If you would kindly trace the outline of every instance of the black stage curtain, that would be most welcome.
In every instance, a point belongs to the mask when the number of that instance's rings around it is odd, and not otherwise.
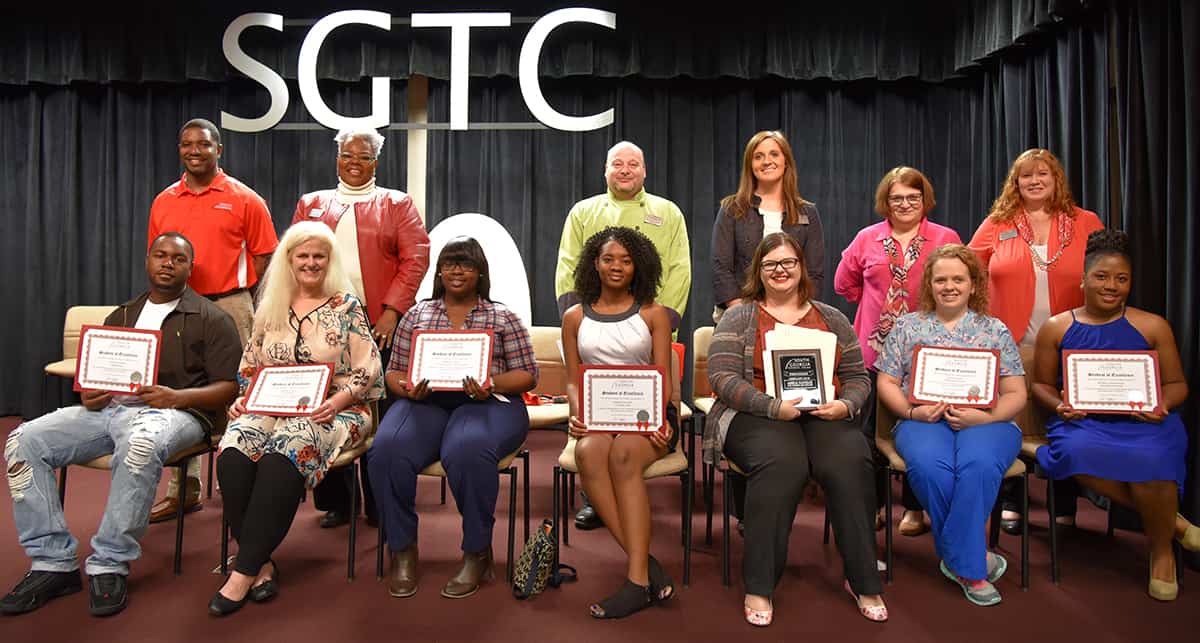
[[[703,9],[691,2],[641,3],[613,0],[578,4],[617,13],[617,31],[591,25],[566,25],[552,33],[539,64],[543,77],[742,78],[830,79],[838,81],[914,78],[937,82],[953,77],[999,51],[1037,35],[1059,21],[1095,11],[1086,0],[977,0],[949,3],[943,1],[806,3],[774,7],[768,17],[727,6]],[[250,11],[279,13],[289,20],[314,20],[339,9],[375,9],[405,20],[414,11],[413,3],[360,2],[348,7],[310,0],[290,3],[266,2],[251,5],[215,0],[197,8],[157,3],[105,3],[102,15],[73,14],[26,21],[13,20],[0,27],[0,83],[144,82],[178,82],[185,79],[223,82],[240,75],[225,62],[219,43],[231,19]],[[368,76],[448,78],[450,40],[446,29],[415,29],[398,24],[387,32],[363,25],[340,28],[325,43],[318,67],[319,78],[353,82]],[[417,11],[509,11],[516,22],[509,29],[472,29],[469,72],[476,77],[516,76],[520,48],[532,20],[564,5],[559,2],[512,1],[498,3],[454,2],[435,7],[417,5]],[[244,32],[241,43],[247,52],[286,78],[295,78],[298,52],[309,25],[286,25],[282,33],[258,27]]]
[[[544,84],[551,104],[565,113],[592,113],[614,106],[617,119],[613,127],[583,134],[552,131],[430,132],[428,225],[460,212],[479,211],[500,220],[514,235],[526,256],[535,299],[533,309],[535,324],[557,324],[553,282],[555,254],[565,215],[575,201],[604,190],[603,167],[606,149],[620,139],[634,140],[647,153],[647,190],[674,199],[687,216],[693,266],[692,298],[682,326],[687,330],[711,323],[709,244],[718,201],[736,188],[744,142],[759,129],[782,129],[794,147],[802,195],[818,205],[826,235],[825,300],[852,314],[853,308],[832,293],[832,279],[841,253],[859,229],[879,220],[873,209],[874,188],[882,175],[895,165],[911,165],[928,174],[938,194],[933,218],[956,229],[966,242],[987,213],[1014,157],[1031,146],[1056,149],[1066,166],[1077,200],[1107,219],[1106,58],[1104,39],[1081,28],[1062,33],[1037,54],[1015,62],[990,61],[984,72],[967,81],[937,85],[915,81],[839,83],[828,81],[727,81],[716,85],[702,81],[564,80]],[[471,88],[470,120],[483,122],[530,120],[518,91],[506,81],[476,81]],[[448,84],[435,80],[430,88],[430,121],[448,119]]]
[[[260,113],[264,108],[251,83],[168,85],[143,85],[75,83],[68,87],[0,85],[0,153],[5,160],[0,187],[6,205],[0,227],[0,266],[8,276],[0,286],[0,299],[17,310],[0,335],[0,349],[5,367],[0,373],[0,413],[34,417],[59,404],[67,390],[56,381],[42,382],[43,365],[62,358],[63,314],[69,306],[123,303],[146,288],[144,263],[149,206],[156,194],[183,174],[176,150],[179,126],[194,116],[217,121],[221,110],[244,114]],[[223,131],[222,168],[260,193],[268,203],[277,231],[287,229],[300,194],[337,185],[333,132],[274,130],[252,135]],[[406,182],[407,137],[388,132],[378,172],[379,185],[403,188]],[[369,111],[368,87],[332,83],[323,86],[323,95],[332,108],[348,115]],[[405,83],[397,81],[392,84],[393,113],[403,118],[406,102]],[[298,100],[284,120],[297,120]]]
[[[1112,10],[1112,26],[1120,167],[1120,195],[1125,227],[1134,243],[1135,270],[1132,300],[1135,305],[1163,314],[1171,322],[1192,393],[1182,412],[1189,429],[1189,490],[1184,503],[1192,518],[1200,517],[1200,485],[1195,478],[1200,471],[1200,408],[1195,391],[1200,390],[1200,289],[1195,272],[1200,263],[1200,43],[1200,6],[1188,0],[1123,3]],[[1189,554],[1191,566],[1200,568],[1200,555]]]

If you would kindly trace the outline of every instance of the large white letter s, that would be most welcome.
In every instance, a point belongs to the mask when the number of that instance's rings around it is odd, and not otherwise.
[[[249,119],[236,116],[223,111],[220,115],[220,127],[233,131],[244,132],[257,132],[272,128],[283,118],[289,103],[289,93],[283,78],[265,65],[247,55],[240,47],[238,40],[244,30],[253,26],[264,26],[281,32],[283,28],[283,18],[280,14],[264,13],[246,13],[231,22],[224,33],[222,44],[223,53],[230,65],[247,76],[263,85],[269,93],[271,100],[270,106],[266,113],[257,118]]]

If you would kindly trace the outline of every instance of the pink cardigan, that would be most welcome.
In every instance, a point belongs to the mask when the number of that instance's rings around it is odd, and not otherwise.
[[[883,249],[883,241],[891,235],[891,223],[885,220],[861,230],[843,252],[834,278],[834,291],[849,301],[858,305],[853,325],[861,346],[866,367],[873,369],[877,354],[867,341],[879,318],[892,278],[888,260]],[[936,248],[949,243],[961,243],[961,237],[952,229],[932,222],[925,218],[920,225],[918,234],[926,239],[920,256],[909,271],[905,285],[908,296],[908,308],[910,312],[918,310],[922,272],[927,256]]]

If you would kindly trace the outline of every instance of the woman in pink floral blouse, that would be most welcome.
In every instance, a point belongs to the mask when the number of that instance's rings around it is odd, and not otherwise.
[[[887,172],[878,185],[875,195],[875,209],[885,220],[862,229],[844,251],[835,275],[834,290],[849,302],[858,304],[854,326],[872,382],[872,392],[863,410],[863,429],[873,445],[875,430],[875,406],[876,358],[895,322],[900,316],[917,309],[922,271],[927,257],[936,248],[949,243],[961,243],[958,232],[928,220],[928,214],[936,204],[933,187],[927,178],[916,168],[901,166]],[[900,523],[901,535],[916,536],[927,531],[923,510],[906,481],[903,490],[904,513]],[[882,527],[882,518],[876,517],[877,528]],[[881,476],[876,485],[887,484]],[[879,490],[877,497],[881,499],[886,496]]]
[[[371,424],[369,403],[383,396],[382,361],[362,304],[353,294],[341,264],[333,231],[319,222],[301,222],[287,229],[272,258],[260,295],[249,344],[245,348],[237,379],[243,393],[229,409],[230,423],[222,440],[217,469],[224,500],[224,512],[239,549],[232,573],[209,603],[209,612],[217,617],[237,611],[249,599],[262,603],[277,595],[279,571],[270,556],[286,536],[306,487],[315,487],[342,450],[362,443]],[[245,392],[257,369],[262,366],[331,363],[334,369],[327,397],[307,416],[281,417],[246,412]]]

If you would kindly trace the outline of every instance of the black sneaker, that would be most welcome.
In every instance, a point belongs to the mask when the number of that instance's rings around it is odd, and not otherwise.
[[[90,592],[90,611],[93,616],[109,616],[124,610],[127,604],[127,585],[125,576],[113,573],[89,576]]]
[[[79,570],[69,572],[31,571],[6,595],[0,601],[0,614],[15,615],[33,611],[52,599],[81,591],[82,587]]]

